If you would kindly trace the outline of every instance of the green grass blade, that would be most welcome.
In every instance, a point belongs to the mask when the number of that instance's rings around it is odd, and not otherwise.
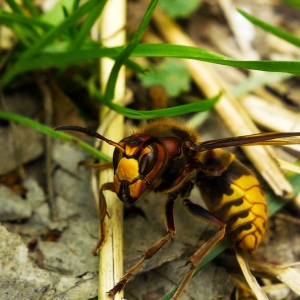
[[[84,41],[89,35],[91,29],[95,22],[99,17],[101,14],[106,3],[106,0],[101,0],[97,6],[92,10],[83,23],[80,29],[76,34],[76,36],[73,42],[71,43],[70,48],[72,50],[79,49],[82,45]]]
[[[53,26],[37,18],[31,18],[15,13],[11,13],[3,11],[0,11],[0,17],[1,23],[11,27],[13,24],[17,24],[31,28],[36,27],[40,28],[44,30],[49,30],[54,27]]]
[[[30,48],[26,51],[21,54],[20,59],[27,59],[37,54],[43,50],[46,46],[50,44],[61,34],[66,31],[73,26],[86,14],[93,10],[96,5],[98,4],[98,0],[89,0],[78,8],[75,12],[66,19],[60,24],[56,26],[51,29],[40,39]]]
[[[109,103],[107,104],[110,108],[127,117],[134,119],[150,119],[168,117],[172,117],[194,112],[200,112],[205,111],[212,108],[218,98],[216,97],[210,100],[205,100],[194,103],[187,104],[174,107],[156,110],[145,111],[141,111],[123,107],[113,103]]]
[[[32,128],[42,133],[52,137],[60,139],[65,141],[72,142],[76,144],[83,149],[95,157],[105,161],[111,161],[111,158],[108,156],[99,151],[92,146],[75,137],[64,132],[58,131],[54,131],[53,128],[46,126],[31,119],[20,115],[8,112],[0,111],[0,118],[10,121],[12,121]]]
[[[1,22],[4,26],[6,26],[12,30],[20,42],[22,44],[27,48],[31,46],[34,39],[31,33],[26,30],[21,28],[15,24],[8,23],[7,24],[5,20],[1,20]],[[1,15],[0,18],[1,19]]]
[[[35,26],[40,23],[38,22],[34,22],[33,19],[27,17],[17,13],[9,13],[4,11],[0,11],[0,23],[6,26],[12,30],[18,38],[25,46],[30,47],[33,42],[37,40],[40,36],[38,32],[38,28]]]
[[[117,77],[121,67],[131,54],[133,50],[137,47],[146,29],[151,18],[158,1],[159,0],[152,0],[140,24],[138,29],[131,40],[128,45],[121,53],[116,59],[116,60],[109,77],[104,95],[104,102],[111,102],[114,98],[115,87],[117,79]]]
[[[32,16],[36,18],[39,17],[40,13],[39,15],[39,12],[33,3],[33,1],[31,0],[23,0],[24,4],[27,8],[29,12],[30,12]]]
[[[112,109],[125,116],[134,119],[150,119],[167,117],[171,117],[183,115],[188,113],[197,112],[202,112],[207,110],[212,109],[217,100],[219,99],[220,95],[219,95],[209,99],[196,102],[182,105],[174,107],[155,110],[143,111],[136,110],[120,106],[112,102],[105,104]]]
[[[280,72],[298,75],[300,74],[300,61],[243,61],[235,60],[230,58],[204,49],[186,46],[163,44],[149,44],[143,45],[141,44],[136,47],[131,55],[134,57],[166,57],[191,59],[242,68],[273,72]],[[2,86],[5,86],[18,75],[28,71],[42,68],[68,66],[83,61],[99,58],[105,56],[115,59],[124,48],[125,47],[118,47],[114,48],[81,49],[80,51],[69,51],[61,53],[44,53],[32,60],[20,60],[10,66],[6,73],[2,76],[1,80]],[[131,65],[137,67],[137,63]],[[139,71],[144,71],[141,67]]]
[[[25,59],[20,60],[10,66],[0,79],[2,87],[6,86],[17,76],[23,73],[34,70],[53,67],[61,68],[76,64],[80,62],[88,61],[90,60],[99,58],[104,56],[114,58],[118,56],[120,52],[118,48],[101,48],[97,45],[94,50],[84,49],[73,51],[68,51],[59,53],[55,53],[52,47],[52,53],[44,53],[33,60]],[[130,60],[126,60],[125,63],[126,66],[138,72],[144,72],[145,70],[135,62]],[[57,45],[60,47],[62,45]]]
[[[298,47],[300,47],[300,39],[298,38],[294,35],[285,31],[260,20],[252,16],[244,11],[240,9],[236,10],[241,14],[248,20],[252,23],[261,28],[265,31],[269,32],[278,37]]]
[[[78,9],[80,0],[74,0],[73,3],[72,11],[74,12],[74,11]]]
[[[283,0],[284,3],[285,1],[285,3],[298,9],[300,9],[300,1],[298,0]]]
[[[181,58],[196,59],[200,60],[209,59],[213,61],[236,61],[229,57],[202,48],[186,46],[169,44],[139,44],[135,49],[132,54],[132,56],[139,57],[168,57]]]
[[[24,13],[19,4],[17,4],[17,2],[13,0],[6,0],[6,2],[12,10],[14,12],[19,14],[24,15]]]
[[[258,61],[246,61],[236,60],[229,57],[218,54],[204,49],[193,47],[177,45],[163,44],[141,44],[133,51],[132,56],[137,57],[163,57],[180,58],[191,59],[214,63],[224,65],[240,68],[250,69],[273,72],[283,72],[298,75],[300,74],[300,61],[266,61],[262,60]]]
[[[177,45],[161,44],[141,44],[136,47],[131,55],[134,57],[165,57],[191,59],[242,68],[273,72],[280,72],[298,75],[300,74],[300,61],[240,61],[200,48]],[[83,61],[99,58],[105,56],[115,59],[125,47],[116,47],[114,48],[81,49],[80,51],[68,51],[61,53],[44,53],[32,60],[20,60],[10,66],[6,73],[2,76],[1,80],[2,86],[5,86],[16,76],[27,71],[43,68],[67,66]],[[139,71],[144,71],[141,67]]]
[[[55,67],[60,68],[69,66],[81,62],[98,58],[104,56],[108,56],[113,54],[117,50],[113,49],[112,50],[106,49],[98,49],[92,50],[68,51],[60,53],[44,53],[32,60],[25,59],[19,60],[15,63],[11,65],[3,75],[1,79],[1,84],[3,88],[10,83],[15,77],[23,73],[34,70],[46,68]],[[115,57],[120,53],[116,52]]]
[[[182,105],[174,107],[155,110],[144,111],[131,109],[131,108],[124,107],[112,102],[105,103],[109,107],[119,113],[127,117],[134,119],[150,119],[166,117],[172,117],[194,112],[201,112],[206,111],[213,108],[213,107],[218,100],[221,94],[216,96],[209,99],[203,100],[196,102]],[[95,86],[94,82],[89,82],[88,87],[89,92],[92,98],[96,99],[100,103],[104,103],[103,98],[103,96]]]
[[[284,207],[288,202],[287,200],[282,199],[279,197],[271,193],[266,194],[266,195],[268,206],[268,210],[269,216],[271,216]],[[300,193],[300,174],[295,174],[287,179],[291,185],[294,191],[294,195],[298,195],[296,194]]]

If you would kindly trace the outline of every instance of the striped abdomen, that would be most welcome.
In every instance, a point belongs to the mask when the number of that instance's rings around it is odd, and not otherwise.
[[[245,251],[251,253],[258,247],[265,233],[267,220],[266,201],[261,189],[258,181],[252,173],[230,153],[220,149],[209,151],[201,157],[201,162],[210,170],[207,172],[199,172],[197,178],[200,189],[208,208],[215,216],[226,224],[226,231],[228,236],[232,239],[236,246]],[[221,172],[218,174],[212,174],[212,165]]]

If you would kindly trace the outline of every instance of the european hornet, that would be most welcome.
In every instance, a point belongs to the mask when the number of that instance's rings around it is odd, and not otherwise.
[[[113,156],[114,182],[104,183],[100,189],[99,210],[102,236],[98,243],[96,252],[100,250],[105,238],[105,231],[103,221],[106,216],[106,203],[103,191],[108,190],[116,193],[122,202],[132,204],[147,190],[166,194],[168,198],[165,209],[165,215],[167,234],[145,251],[143,258],[130,268],[115,286],[107,293],[112,297],[124,288],[127,283],[139,269],[143,263],[159,251],[176,234],[173,213],[174,201],[181,196],[185,208],[194,216],[201,221],[215,225],[219,228],[218,232],[196,251],[189,259],[190,270],[186,274],[173,299],[178,299],[192,276],[197,266],[214,245],[227,235],[238,250],[250,254],[254,252],[262,240],[266,231],[267,215],[266,201],[258,180],[247,167],[240,162],[233,154],[222,149],[229,146],[252,145],[280,145],[300,143],[300,132],[286,133],[262,133],[200,142],[198,134],[184,125],[169,119],[160,119],[139,129],[137,133],[123,139],[118,143],[107,139],[101,135],[84,128],[73,126],[60,126],[55,130],[67,130],[78,131],[100,139],[115,147]],[[194,185],[198,186],[207,206],[208,210],[190,201],[189,197]]]

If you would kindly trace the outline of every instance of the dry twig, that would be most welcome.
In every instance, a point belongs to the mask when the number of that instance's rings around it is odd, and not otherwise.
[[[99,286],[98,295],[99,299],[109,299],[107,292],[116,284],[123,274],[123,206],[121,202],[114,193],[108,192],[105,195],[107,202],[107,208],[110,218],[105,219],[107,234],[107,239],[100,253],[99,264]],[[125,44],[125,32],[122,30],[125,26],[125,11],[126,13],[125,1],[111,0],[106,5],[103,13],[101,16],[101,38],[106,46],[117,46]],[[123,135],[123,117],[119,114],[109,125],[105,133],[101,132],[109,139],[119,141]],[[104,90],[109,75],[113,65],[113,61],[108,59],[101,59],[101,86]],[[121,69],[116,85],[115,96],[115,100],[121,99],[125,97],[125,70]],[[111,169],[100,173],[100,184],[107,182],[111,182],[113,178],[113,173]],[[114,148],[104,143],[101,149],[104,153],[112,156]],[[124,293],[120,292],[115,296],[114,300],[122,299]],[[100,118],[102,119],[107,113],[107,109],[102,109]]]
[[[50,136],[45,136],[45,144],[46,168],[47,188],[50,210],[50,216],[52,221],[56,221],[58,216],[58,210],[56,202],[54,195],[53,185],[52,170],[52,140]],[[44,121],[45,124],[51,127],[53,126],[53,107],[52,96],[47,80],[46,82],[41,78],[37,74],[36,81],[43,95],[45,120]]]

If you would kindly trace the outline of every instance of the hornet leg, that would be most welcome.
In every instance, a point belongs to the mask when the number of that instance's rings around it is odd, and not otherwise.
[[[105,197],[103,193],[103,191],[108,190],[114,192],[115,192],[114,183],[112,182],[107,182],[102,185],[99,191],[99,210],[98,212],[100,221],[100,225],[101,237],[98,241],[97,245],[96,246],[93,250],[92,252],[95,256],[99,253],[103,246],[106,240],[106,230],[104,220],[106,216],[107,214],[108,216],[107,210],[107,206]]]
[[[149,259],[161,249],[165,244],[169,242],[176,233],[175,229],[173,213],[174,199],[169,198],[166,204],[165,215],[166,224],[167,230],[167,235],[163,238],[152,245],[144,254],[143,258],[136,263],[133,267],[129,269],[117,284],[108,292],[109,296],[113,298],[115,294],[122,290],[128,282],[132,277],[139,269],[145,261]]]
[[[199,248],[189,259],[188,263],[191,265],[190,270],[186,274],[179,287],[175,293],[173,297],[174,300],[179,299],[186,286],[193,276],[196,268],[202,260],[207,253],[211,250],[213,246],[223,239],[224,235],[225,235],[226,225],[205,209],[202,207],[193,203],[189,199],[184,199],[183,204],[191,214],[199,219],[203,222],[216,225],[219,229],[219,231]]]

